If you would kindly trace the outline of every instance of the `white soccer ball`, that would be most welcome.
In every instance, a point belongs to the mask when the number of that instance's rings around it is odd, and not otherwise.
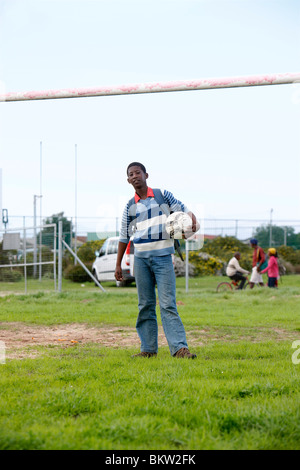
[[[187,213],[178,211],[180,212],[175,212],[171,214],[167,217],[166,224],[165,228],[170,237],[176,239],[182,239],[185,234],[191,234],[192,224],[192,219]]]

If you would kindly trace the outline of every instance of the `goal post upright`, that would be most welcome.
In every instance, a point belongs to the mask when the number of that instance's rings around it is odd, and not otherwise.
[[[2,205],[2,168],[0,168],[0,232],[2,229],[3,218]]]

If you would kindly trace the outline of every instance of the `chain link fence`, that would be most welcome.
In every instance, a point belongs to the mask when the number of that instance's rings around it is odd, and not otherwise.
[[[34,227],[10,228],[0,232],[0,293],[6,295],[11,292],[22,292],[26,293],[33,290],[57,290],[57,247],[56,224],[48,224]]]
[[[42,291],[61,291],[61,281],[64,276],[64,267],[58,263],[59,253],[58,229],[60,218],[64,219],[62,232],[61,257],[66,260],[65,254],[69,254],[68,264],[81,264],[81,260],[77,255],[80,251],[80,247],[87,242],[94,242],[89,262],[83,259],[85,266],[89,271],[88,278],[91,282],[90,273],[94,274],[92,264],[96,258],[95,251],[100,250],[96,243],[100,240],[118,236],[121,220],[117,217],[82,217],[74,218],[65,216],[61,213],[56,215],[56,223],[46,224],[35,226],[33,216],[10,216],[4,230],[0,231],[0,296],[12,292],[24,293]],[[202,231],[205,240],[220,236],[229,236],[234,237],[246,243],[256,234],[258,229],[262,229],[265,237],[263,247],[286,245],[296,249],[300,249],[300,221],[283,220],[275,220],[271,223],[266,219],[257,220],[235,219],[204,219]],[[53,220],[53,217],[43,218],[43,222]]]
[[[295,234],[300,233],[300,220],[273,220],[271,224],[270,219],[231,219],[205,218],[203,222],[204,224],[202,231],[207,238],[219,236],[232,236],[242,241],[246,242],[255,235],[257,229],[264,227],[266,234],[266,245],[271,245],[275,246],[284,245],[292,246],[297,249],[300,249],[300,241],[295,243],[295,239],[290,237],[290,227],[294,230]],[[69,222],[69,228],[64,227],[65,240],[74,249],[82,243],[86,241],[98,240],[118,235],[121,222],[121,217],[76,217],[78,218],[64,216]],[[34,226],[34,216],[9,216],[8,229],[23,226]],[[44,221],[51,220],[51,217],[43,217]],[[276,233],[277,228],[281,230]]]

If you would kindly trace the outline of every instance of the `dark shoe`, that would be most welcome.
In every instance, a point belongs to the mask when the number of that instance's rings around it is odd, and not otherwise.
[[[192,354],[187,348],[184,347],[180,349],[175,353],[174,357],[181,358],[186,358],[193,359],[197,357],[196,354]]]
[[[139,357],[146,357],[144,358],[156,357],[157,355],[157,353],[144,352],[140,352],[140,353],[133,355],[132,358]]]

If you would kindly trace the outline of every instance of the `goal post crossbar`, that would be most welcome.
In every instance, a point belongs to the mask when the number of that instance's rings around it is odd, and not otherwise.
[[[215,78],[208,78],[192,80],[187,80],[164,82],[158,82],[139,84],[107,86],[88,88],[76,88],[52,90],[40,91],[13,92],[0,94],[0,102],[41,100],[71,98],[122,95],[181,91],[214,89],[258,86],[289,84],[300,83],[300,72],[298,73],[284,73],[246,76]]]

